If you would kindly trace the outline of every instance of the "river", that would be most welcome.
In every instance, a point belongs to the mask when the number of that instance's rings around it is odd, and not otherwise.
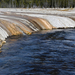
[[[75,75],[75,29],[57,29],[53,30],[49,30],[51,31],[47,30],[41,31],[37,33],[31,34],[33,35],[17,36],[13,36],[6,39],[7,43],[4,45],[3,45],[2,49],[2,53],[0,53],[0,75]]]

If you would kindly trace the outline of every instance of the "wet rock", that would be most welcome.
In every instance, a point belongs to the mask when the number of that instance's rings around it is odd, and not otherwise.
[[[2,53],[1,49],[0,52],[1,53]]]
[[[6,43],[6,41],[4,41],[0,40],[0,54],[2,52],[1,49],[2,45]]]
[[[0,54],[2,52],[0,47]]]
[[[7,41],[2,41],[2,44],[5,44],[6,42]]]
[[[2,42],[0,40],[0,49],[2,46]]]

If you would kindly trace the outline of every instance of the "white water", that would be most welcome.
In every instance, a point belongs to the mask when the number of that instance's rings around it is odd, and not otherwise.
[[[6,36],[9,36],[7,32],[2,28],[0,26],[0,40],[6,40],[4,39],[8,37]]]
[[[56,16],[46,15],[33,14],[24,14],[26,15],[34,17],[42,18],[48,20],[52,26],[56,27],[57,28],[62,28],[75,27],[75,21],[72,20],[72,19],[65,17]]]
[[[75,21],[67,17],[63,17],[50,15],[48,14],[61,14],[65,15],[66,13],[66,15],[73,14],[75,13],[75,9],[74,9],[67,11],[61,11],[65,9],[60,9],[60,10],[59,12],[57,8],[57,10],[51,9],[4,9],[0,8],[0,12],[1,16],[0,14],[0,19],[13,23],[17,25],[22,26],[16,21],[14,20],[17,20],[21,22],[27,26],[34,31],[39,31],[39,29],[32,23],[26,19],[24,18],[17,17],[11,16],[11,17],[7,15],[3,15],[2,11],[3,12],[7,12],[5,13],[12,15],[11,11],[12,12],[16,12],[14,13],[20,15],[25,15],[33,17],[43,18],[41,19],[40,19],[46,26],[47,24],[48,29],[49,27],[48,23],[47,23],[42,19],[46,19],[53,27],[58,28],[62,28],[75,27]],[[0,40],[5,40],[5,38],[7,38],[9,36],[7,32],[2,28],[0,26]],[[29,12],[29,14],[26,13]]]

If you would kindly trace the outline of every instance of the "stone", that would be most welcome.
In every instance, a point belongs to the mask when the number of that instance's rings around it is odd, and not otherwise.
[[[2,52],[0,47],[0,54]]]
[[[2,44],[5,44],[6,42],[7,41],[2,41]]]
[[[2,52],[0,49],[0,54]]]
[[[0,42],[0,49],[2,46],[2,42]]]

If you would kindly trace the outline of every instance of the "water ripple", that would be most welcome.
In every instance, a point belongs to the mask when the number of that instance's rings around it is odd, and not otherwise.
[[[43,31],[38,33],[33,34],[29,36],[14,37],[14,35],[11,39],[11,37],[7,39],[7,43],[2,47],[2,53],[0,55],[0,74],[3,75],[75,75],[75,30],[73,29],[60,29],[58,30],[46,31],[46,33],[43,33]]]

